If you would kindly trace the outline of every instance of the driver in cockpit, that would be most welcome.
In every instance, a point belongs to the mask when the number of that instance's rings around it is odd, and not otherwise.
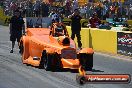
[[[68,36],[68,33],[66,28],[64,24],[59,22],[59,20],[60,19],[56,18],[54,23],[52,24],[50,34],[51,35],[55,37],[64,36]]]

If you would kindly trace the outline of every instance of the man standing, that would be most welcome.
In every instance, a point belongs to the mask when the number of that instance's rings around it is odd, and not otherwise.
[[[79,14],[79,13],[78,9],[75,9],[73,14],[67,17],[70,18],[72,20],[71,29],[72,32],[71,39],[74,40],[76,34],[78,45],[78,47],[80,50],[82,46],[80,33],[81,29],[81,25],[80,21],[82,18]]]
[[[10,53],[13,53],[13,49],[15,44],[16,38],[18,43],[19,44],[21,36],[22,36],[22,29],[24,34],[25,33],[25,29],[23,28],[25,28],[24,23],[24,21],[20,14],[19,10],[17,10],[14,12],[14,16],[11,17],[10,24],[10,40],[12,43],[12,47]]]

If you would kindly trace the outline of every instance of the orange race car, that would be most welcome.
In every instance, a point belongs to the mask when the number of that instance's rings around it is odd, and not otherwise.
[[[77,49],[74,41],[69,37],[66,27],[61,23],[59,23],[59,27],[58,28],[58,24],[52,24],[51,28],[27,28],[26,35],[23,35],[20,42],[20,45],[19,45],[22,57],[22,62],[25,64],[31,64],[31,65],[40,67],[45,69],[46,70],[52,70],[57,68],[62,69],[60,68],[78,69],[79,69],[80,66],[84,67],[86,69],[91,70],[93,66],[93,53],[94,53],[92,49],[90,48],[84,48],[80,50]]]

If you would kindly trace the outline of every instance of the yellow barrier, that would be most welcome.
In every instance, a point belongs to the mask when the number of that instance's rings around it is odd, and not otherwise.
[[[129,25],[132,25],[132,20],[129,20],[127,21]]]
[[[98,30],[100,29],[96,30],[98,29],[92,29],[94,30],[90,30],[90,37],[89,35],[90,39],[90,45],[91,43],[90,48],[91,46],[94,50],[99,51],[113,53],[117,53],[117,32],[108,30]],[[86,42],[81,41],[84,43]]]
[[[94,28],[82,28],[81,33],[81,37],[82,47],[88,47],[92,48],[96,51],[107,52],[116,54],[117,52],[117,32],[108,30],[101,30]],[[67,28],[70,35],[71,35],[71,27],[68,26]],[[75,37],[75,41],[77,45],[77,41]]]
[[[4,23],[7,17],[9,20],[10,17],[9,16],[5,16],[3,12],[3,10],[4,9],[0,8],[0,24],[4,24]]]

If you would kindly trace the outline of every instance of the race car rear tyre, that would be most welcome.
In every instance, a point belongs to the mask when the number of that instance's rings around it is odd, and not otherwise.
[[[93,54],[89,55],[91,54],[81,54],[80,57],[80,62],[84,69],[90,71],[92,71],[93,65]]]
[[[93,65],[93,54],[89,55],[88,53],[87,57],[88,56],[86,63],[86,68],[85,69],[89,71],[92,71]]]

